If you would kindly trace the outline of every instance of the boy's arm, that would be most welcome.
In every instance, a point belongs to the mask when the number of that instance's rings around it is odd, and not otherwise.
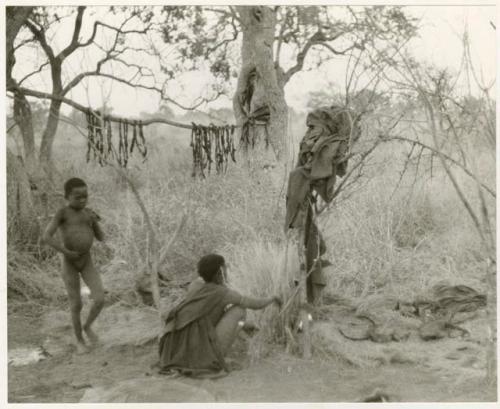
[[[93,227],[94,234],[97,240],[102,242],[103,240],[104,242],[104,234],[97,220],[96,219],[93,223],[92,227]]]
[[[62,221],[63,209],[59,209],[45,230],[42,236],[42,242],[49,245],[58,251],[64,254],[69,255],[74,255],[71,253],[76,253],[77,256],[78,253],[69,250],[65,248],[66,247],[53,237],[55,233],[59,227]]]
[[[94,232],[94,235],[97,240],[102,242],[104,239],[104,234],[99,223],[101,219],[99,215],[92,210],[89,209],[91,213],[92,221],[92,228]]]

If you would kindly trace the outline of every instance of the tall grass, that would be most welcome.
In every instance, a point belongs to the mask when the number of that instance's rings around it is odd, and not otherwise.
[[[453,189],[439,181],[434,182],[418,183],[408,192],[401,191],[392,196],[392,186],[382,177],[357,195],[356,200],[341,203],[325,222],[324,233],[329,244],[329,254],[334,264],[328,286],[330,291],[343,293],[355,297],[363,297],[370,294],[382,292],[409,298],[438,281],[459,282],[478,285],[482,278],[480,263],[484,255],[478,239],[464,210],[458,205]]]
[[[284,309],[280,310],[273,305],[263,310],[248,312],[248,319],[254,322],[260,329],[257,335],[251,339],[249,355],[252,359],[257,359],[267,355],[272,349],[272,345],[276,343],[284,343],[286,336],[285,328],[297,312],[297,306],[292,297],[295,293],[294,279],[298,279],[299,275],[298,253],[295,243],[285,241],[274,243],[259,238],[255,238],[246,242],[230,244],[223,250],[230,265],[229,274],[230,282],[240,293],[254,297],[268,297],[276,295],[280,296],[284,303]]]

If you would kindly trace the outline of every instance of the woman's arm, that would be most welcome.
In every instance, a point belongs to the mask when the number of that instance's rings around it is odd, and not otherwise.
[[[267,298],[256,298],[244,296],[233,290],[229,290],[229,292],[226,299],[228,304],[233,304],[241,306],[243,308],[256,310],[264,308],[274,302],[280,307],[282,303],[280,297],[274,296]]]
[[[232,304],[240,306],[243,308],[256,310],[264,308],[274,302],[279,306],[283,305],[280,296],[274,296],[267,298],[255,298],[251,297],[243,296],[236,291],[229,288],[225,300],[226,304]]]
[[[251,309],[256,310],[264,308],[271,304],[274,300],[275,302],[275,297],[265,298],[253,298],[244,296],[241,300],[240,306],[246,309]]]

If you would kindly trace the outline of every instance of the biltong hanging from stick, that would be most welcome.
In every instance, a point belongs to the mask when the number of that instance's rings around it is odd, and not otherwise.
[[[193,167],[192,176],[199,174],[204,178],[205,176],[205,171],[211,172],[212,163],[215,163],[215,169],[218,174],[226,172],[229,158],[236,163],[234,141],[234,125],[217,126],[213,124],[205,126],[192,123],[191,145],[193,156]]]
[[[93,111],[89,109],[86,113],[86,117],[88,133],[87,138],[87,148],[86,159],[88,163],[93,155],[93,159],[103,167],[113,156],[119,166],[126,167],[135,148],[143,158],[145,160],[148,152],[144,134],[142,121],[121,119],[112,119],[108,116],[103,115],[98,111]],[[113,136],[113,129],[112,122],[116,122],[118,130],[118,142],[114,141]],[[129,125],[132,126],[132,139],[129,145]]]

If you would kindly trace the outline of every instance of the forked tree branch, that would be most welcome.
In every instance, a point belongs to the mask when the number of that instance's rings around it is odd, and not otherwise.
[[[305,60],[306,57],[311,48],[317,45],[327,48],[331,52],[336,55],[346,55],[350,51],[354,49],[363,49],[364,45],[362,44],[355,43],[343,50],[338,50],[328,43],[334,41],[346,33],[338,33],[332,36],[327,37],[320,31],[318,31],[308,39],[302,50],[297,55],[296,60],[296,64],[286,71],[284,78],[286,84],[292,76],[303,69]]]
[[[72,54],[80,45],[78,41],[79,36],[81,31],[83,17],[86,7],[84,6],[79,6],[77,9],[77,15],[75,19],[75,23],[72,38],[70,44],[59,53],[57,57],[61,60],[63,60],[68,56]]]
[[[51,64],[51,66],[56,59],[56,57],[52,48],[48,43],[46,37],[45,32],[42,28],[38,28],[32,21],[28,19],[25,23],[41,46],[47,56]]]

